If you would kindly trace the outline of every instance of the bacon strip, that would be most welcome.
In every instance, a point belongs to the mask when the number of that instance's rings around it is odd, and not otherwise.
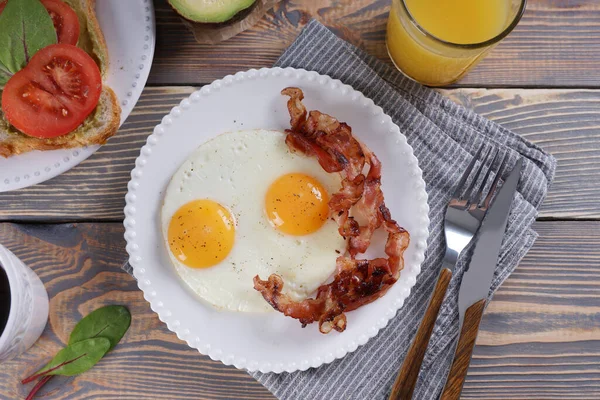
[[[328,204],[334,219],[337,223],[339,228],[339,233],[344,237],[350,237],[359,235],[360,231],[360,228],[354,217],[349,216],[350,209],[361,199],[364,188],[364,181],[365,179],[363,175],[360,175],[351,182],[347,177],[342,182],[342,187],[339,192],[335,193],[331,198]]]
[[[348,239],[347,251],[350,256],[339,256],[336,261],[337,272],[332,282],[319,287],[316,297],[297,302],[282,292],[284,285],[283,278],[273,273],[266,281],[260,279],[258,275],[254,277],[254,287],[273,308],[300,321],[302,326],[319,321],[319,330],[323,333],[328,333],[333,329],[339,332],[345,331],[347,321],[344,313],[369,303],[384,295],[397,280],[403,267],[403,254],[409,244],[410,238],[409,233],[398,225],[391,217],[389,210],[385,205],[381,184],[381,165],[375,154],[353,137],[350,126],[316,110],[307,112],[302,102],[304,95],[299,88],[286,88],[281,93],[290,97],[287,104],[290,117],[291,129],[286,130],[286,143],[291,150],[315,157],[326,172],[341,172],[343,179],[341,189],[330,198],[329,207],[341,235]],[[378,258],[371,260],[357,260],[355,256],[366,251],[370,245],[373,233],[382,226],[388,234],[385,249],[386,258]],[[367,164],[369,168],[366,177],[363,171]]]
[[[288,100],[287,107],[291,118],[290,122],[292,130],[298,130],[304,122],[306,118],[307,112],[302,102],[304,96],[303,91],[297,88],[290,87],[282,90],[281,94],[290,96],[290,99]]]

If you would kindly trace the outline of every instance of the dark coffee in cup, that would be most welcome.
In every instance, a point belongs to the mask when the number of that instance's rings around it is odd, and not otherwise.
[[[8,319],[10,310],[11,302],[10,289],[9,285],[8,276],[0,264],[0,336],[1,336],[6,326]]]

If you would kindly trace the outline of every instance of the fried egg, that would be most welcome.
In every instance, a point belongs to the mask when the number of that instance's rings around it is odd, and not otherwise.
[[[325,172],[315,159],[290,152],[286,144],[284,132],[261,130],[249,130],[221,134],[197,148],[174,174],[166,190],[161,215],[161,224],[166,247],[172,264],[182,281],[203,300],[220,309],[245,312],[265,312],[274,310],[253,287],[253,277],[258,275],[265,280],[272,273],[280,274],[286,283],[283,291],[298,301],[307,298],[334,273],[336,256],[346,251],[346,241],[339,235],[337,225],[329,216],[328,202],[330,194],[337,192],[341,185],[340,175]]]

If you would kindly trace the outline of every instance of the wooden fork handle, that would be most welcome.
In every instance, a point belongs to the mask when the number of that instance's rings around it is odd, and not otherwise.
[[[464,321],[459,338],[455,355],[448,377],[447,381],[440,400],[458,400],[460,396],[468,370],[476,340],[480,323],[486,302],[486,299],[482,299],[469,307],[465,312]]]
[[[412,344],[405,358],[402,366],[390,393],[389,400],[410,400],[413,394],[421,366],[440,308],[442,304],[453,273],[449,269],[445,268],[441,270],[432,296],[422,321],[418,329]]]

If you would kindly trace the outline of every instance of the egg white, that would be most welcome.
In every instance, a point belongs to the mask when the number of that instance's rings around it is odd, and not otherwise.
[[[303,173],[318,179],[330,195],[341,187],[341,176],[323,171],[316,159],[290,152],[285,142],[285,134],[277,131],[249,130],[222,134],[203,144],[184,162],[173,176],[166,190],[161,215],[162,228],[165,246],[176,271],[185,284],[202,299],[220,309],[245,312],[265,312],[273,309],[253,287],[253,277],[258,274],[263,280],[273,273],[281,275],[285,283],[284,292],[296,300],[302,300],[310,295],[334,273],[336,256],[345,251],[346,241],[339,235],[336,223],[330,219],[317,231],[309,235],[295,236],[284,234],[272,227],[266,217],[264,199],[270,184],[280,176],[290,173]],[[213,200],[230,210],[236,222],[235,242],[229,255],[220,263],[210,268],[196,269],[188,267],[177,260],[170,250],[167,240],[167,233],[171,218],[178,208],[191,201],[204,198]]]

